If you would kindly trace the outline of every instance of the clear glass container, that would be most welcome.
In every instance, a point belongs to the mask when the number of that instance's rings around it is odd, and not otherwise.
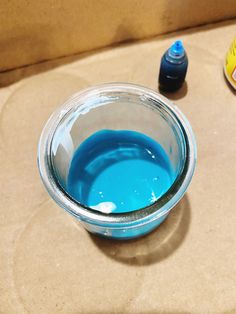
[[[39,144],[38,155],[38,165],[42,180],[48,192],[57,204],[79,220],[88,231],[107,237],[122,239],[129,239],[143,235],[151,231],[163,222],[173,207],[177,204],[184,194],[192,178],[196,162],[196,142],[190,124],[177,107],[166,98],[147,88],[131,84],[119,83],[112,83],[93,87],[82,91],[74,95],[51,115],[42,132]],[[67,191],[67,178],[70,165],[74,152],[84,140],[97,131],[102,129],[123,130],[131,130],[143,133],[155,140],[162,145],[171,162],[175,175],[174,182],[167,192],[152,204],[139,210],[122,213],[106,214],[85,206],[71,197]]]

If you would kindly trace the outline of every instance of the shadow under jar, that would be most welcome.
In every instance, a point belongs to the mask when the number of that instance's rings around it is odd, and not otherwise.
[[[93,87],[80,92],[74,95],[52,114],[44,128],[40,139],[38,153],[38,164],[42,180],[51,197],[63,208],[79,220],[88,231],[108,238],[127,239],[141,236],[151,231],[164,221],[172,208],[177,204],[184,194],[192,178],[196,162],[196,145],[194,136],[189,123],[179,109],[167,99],[155,92],[144,87],[131,84],[119,83],[112,83]],[[68,188],[68,177],[71,164],[74,154],[80,145],[93,134],[102,130],[128,130],[138,132],[143,134],[160,144],[169,160],[172,170],[172,178],[170,186],[162,195],[146,206],[132,210],[128,208],[121,212],[105,213],[83,203],[72,195]],[[116,179],[111,178],[110,185]]]

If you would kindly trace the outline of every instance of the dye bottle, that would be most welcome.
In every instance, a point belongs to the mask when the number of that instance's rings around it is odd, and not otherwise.
[[[188,60],[187,55],[183,46],[182,41],[178,40],[166,51],[162,57],[160,66],[159,79],[159,86],[160,90],[169,92],[173,92],[179,89],[183,84],[185,79],[188,66]]]

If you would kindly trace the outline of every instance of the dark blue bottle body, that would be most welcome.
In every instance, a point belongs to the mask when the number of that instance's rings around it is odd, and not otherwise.
[[[173,92],[177,90],[182,86],[186,76],[188,65],[188,60],[187,55],[185,51],[181,42],[177,41],[166,51],[161,60],[160,70],[159,75],[159,88],[164,91]]]

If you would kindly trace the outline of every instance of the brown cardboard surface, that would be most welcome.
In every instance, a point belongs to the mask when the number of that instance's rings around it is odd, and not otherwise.
[[[1,165],[0,176],[0,313],[80,313],[89,314],[104,313],[140,313],[144,314],[167,313],[175,314],[180,313],[236,313],[236,240],[235,236],[236,216],[236,195],[235,191],[236,165],[235,161],[236,151],[236,104],[235,95],[226,83],[223,74],[223,62],[224,56],[236,32],[235,22],[222,23],[214,27],[204,27],[137,43],[129,44],[80,57],[72,62],[41,74],[32,76],[0,90],[0,161]],[[190,60],[185,87],[171,97],[189,119],[196,135],[198,147],[198,160],[196,173],[187,194],[165,222],[155,231],[146,237],[130,242],[109,241],[91,236],[51,200],[40,181],[36,161],[38,139],[44,124],[52,111],[62,103],[68,96],[84,87],[103,82],[122,81],[141,84],[156,89],[159,62],[163,53],[176,38],[183,38]],[[39,70],[37,65],[27,69],[31,75]]]
[[[55,0],[30,1],[26,0],[12,0],[10,1],[2,1],[0,8],[0,71],[59,57],[91,50],[129,39],[140,39],[188,27],[226,19],[236,17],[236,0],[178,0],[172,1],[166,0]]]

